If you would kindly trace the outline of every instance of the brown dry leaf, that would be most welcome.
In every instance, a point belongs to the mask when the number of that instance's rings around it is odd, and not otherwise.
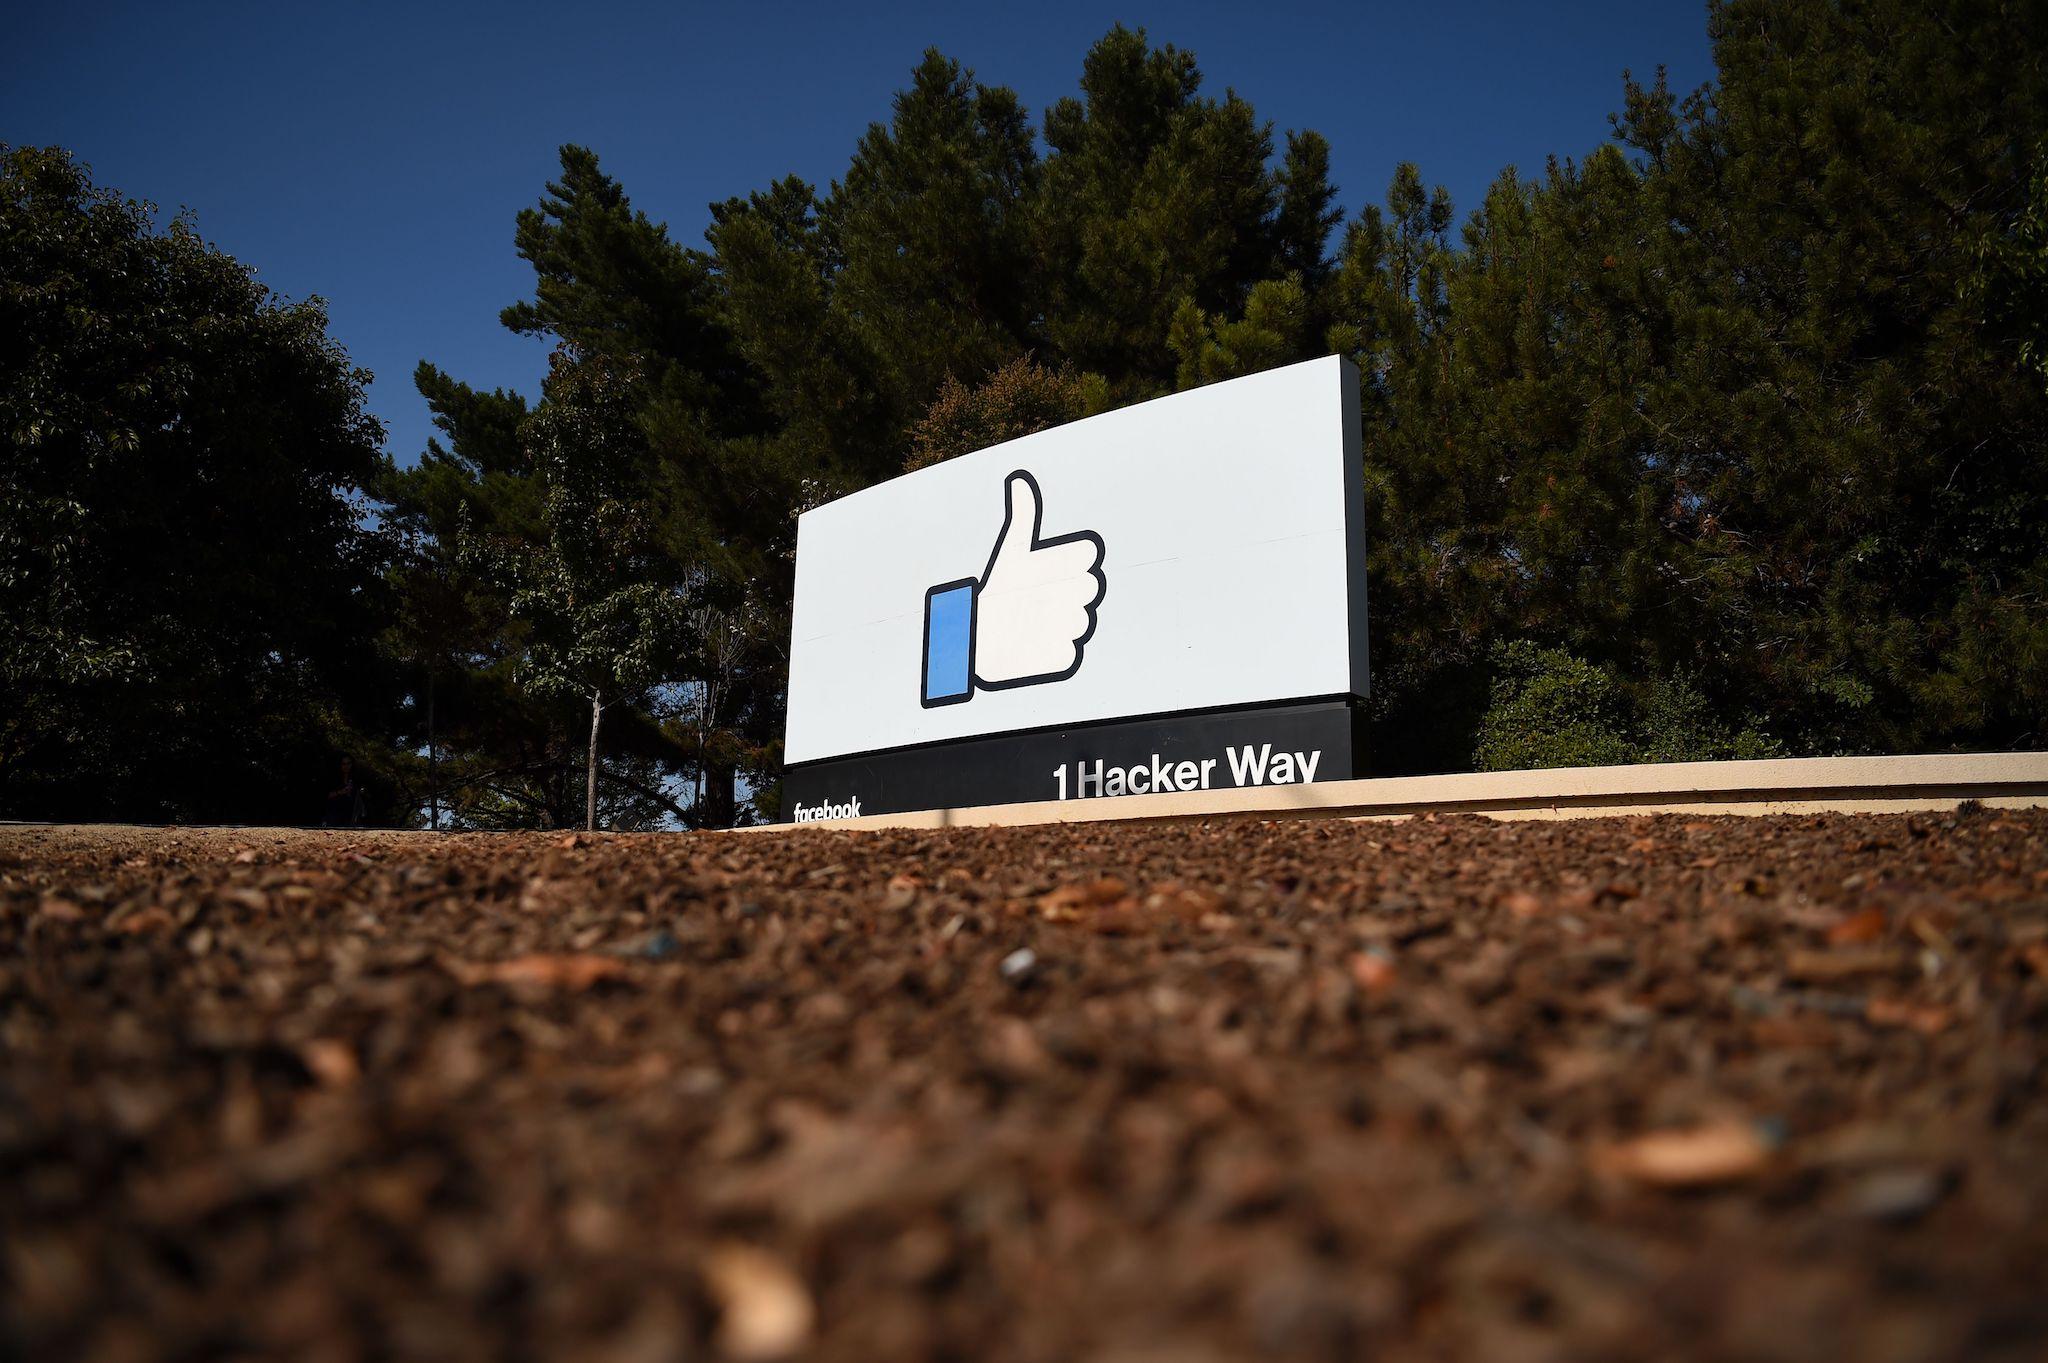
[[[1766,1169],[1773,1149],[1753,1124],[1729,1121],[1688,1128],[1652,1132],[1594,1152],[1595,1168],[1611,1176],[1655,1187],[1676,1188],[1708,1186],[1746,1179]]]
[[[1205,919],[1228,910],[1228,902],[1221,896],[1211,891],[1175,880],[1158,883],[1144,898],[1142,906],[1150,912],[1175,917],[1187,922],[1199,924]]]
[[[1922,1004],[1900,999],[1874,998],[1866,1006],[1866,1019],[1873,1025],[1906,1027],[1928,1036],[1937,1035],[1953,1024],[1955,1017],[1953,1009],[1937,1004]]]
[[[351,1086],[360,1078],[360,1066],[353,1050],[347,1043],[331,1038],[321,1038],[306,1042],[299,1049],[300,1059],[310,1073],[324,1086],[337,1089]]]
[[[1840,948],[1824,951],[1794,951],[1788,954],[1785,968],[1788,978],[1810,982],[1837,981],[1859,977],[1885,975],[1897,972],[1905,962],[1903,954],[1888,948],[1865,946]]]
[[[1046,921],[1071,923],[1084,921],[1104,909],[1123,905],[1130,897],[1129,889],[1121,879],[1109,875],[1093,881],[1062,886],[1041,897],[1038,903],[1039,912]]]
[[[1751,1037],[1758,1045],[1773,1048],[1814,1049],[1832,1046],[1836,1041],[1834,1029],[1826,1018],[1805,1011],[1786,1015],[1759,1019],[1751,1025]]]
[[[1384,955],[1368,951],[1355,952],[1348,958],[1347,967],[1354,983],[1368,994],[1381,994],[1392,988],[1396,981],[1396,971],[1392,961]]]
[[[982,1052],[987,1062],[1006,1075],[1022,1078],[1038,1076],[1048,1072],[1050,1059],[1030,1023],[1022,1018],[1006,1017],[997,1020],[990,1029],[983,1043]]]
[[[1907,920],[1906,928],[1926,946],[1943,956],[1952,958],[1957,955],[1957,950],[1952,940],[1924,914],[1915,914]]]
[[[730,1242],[713,1249],[703,1268],[707,1287],[719,1307],[718,1345],[729,1357],[745,1360],[771,1360],[788,1356],[807,1343],[815,1323],[815,1308],[808,1288],[779,1257],[754,1246]]]
[[[1868,908],[1837,921],[1827,930],[1826,939],[1831,946],[1861,945],[1879,941],[1883,936],[1888,922],[1882,909]]]
[[[1507,894],[1500,902],[1501,906],[1512,916],[1518,919],[1530,919],[1542,915],[1544,908],[1543,901],[1535,895],[1525,891],[1517,891]]]
[[[133,935],[163,931],[176,926],[176,921],[166,910],[159,906],[152,905],[122,920],[118,926],[121,933]]]
[[[547,954],[542,953],[519,957],[500,962],[446,962],[448,972],[464,984],[475,985],[492,983],[516,987],[561,988],[581,992],[602,981],[627,978],[631,973],[624,963],[614,958],[590,953]]]
[[[71,900],[55,895],[45,895],[41,901],[39,911],[44,918],[60,922],[74,922],[82,920],[85,916],[81,907]]]
[[[1142,911],[1134,898],[1127,898],[1121,901],[1101,906],[1085,918],[1083,925],[1100,936],[1131,936],[1144,934],[1155,926],[1156,920]]]

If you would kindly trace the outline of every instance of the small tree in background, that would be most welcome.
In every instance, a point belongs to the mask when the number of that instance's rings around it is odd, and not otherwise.
[[[611,706],[645,703],[650,689],[679,675],[688,635],[688,603],[656,543],[645,443],[635,419],[634,374],[629,366],[601,356],[578,357],[566,347],[556,352],[542,402],[525,427],[528,455],[542,490],[540,538],[534,542],[474,537],[469,554],[506,584],[511,617],[524,628],[516,677],[529,693],[541,699],[574,699],[588,706],[590,724],[585,760],[585,825],[596,827],[604,717]]]

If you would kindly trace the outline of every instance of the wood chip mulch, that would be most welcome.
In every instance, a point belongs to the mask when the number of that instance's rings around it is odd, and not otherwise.
[[[1042,1360],[1403,1359],[2040,1359],[2048,1333],[2048,812],[1966,808],[1947,814],[1828,817],[1166,824],[859,834],[510,836],[9,827],[0,830],[0,1357],[30,1359]]]

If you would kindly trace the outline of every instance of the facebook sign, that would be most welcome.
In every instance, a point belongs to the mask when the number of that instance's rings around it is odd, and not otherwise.
[[[934,808],[1342,779],[1361,773],[1357,706],[1367,682],[1362,473],[1355,371],[1333,356],[1098,415],[954,459],[818,507],[799,519],[786,752],[785,806],[796,821]]]

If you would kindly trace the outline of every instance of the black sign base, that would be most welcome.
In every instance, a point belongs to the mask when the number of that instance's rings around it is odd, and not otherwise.
[[[784,814],[790,822],[988,805],[1345,780],[1361,774],[1363,725],[1350,698],[1084,725],[973,739],[811,763],[785,771]]]

